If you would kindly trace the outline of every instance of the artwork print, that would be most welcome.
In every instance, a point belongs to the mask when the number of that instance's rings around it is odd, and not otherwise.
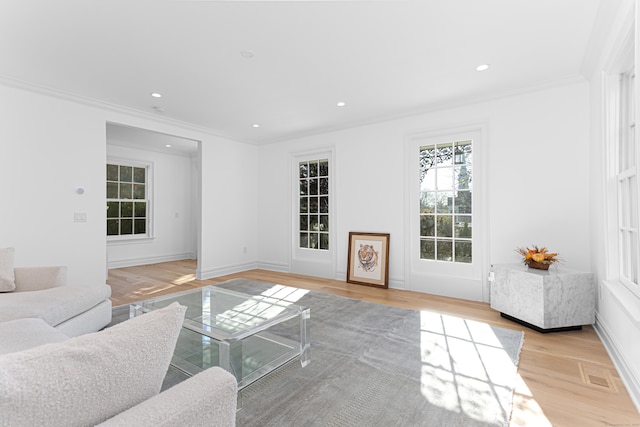
[[[349,236],[349,253],[347,282],[388,288],[388,254],[389,234],[375,233],[359,233],[351,232]]]

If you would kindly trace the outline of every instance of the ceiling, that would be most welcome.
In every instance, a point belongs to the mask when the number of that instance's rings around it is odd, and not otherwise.
[[[580,71],[601,0],[428,0],[360,1],[124,0],[2,0],[0,7],[0,82],[27,84],[191,124],[240,141],[263,144],[490,98],[515,91],[581,78]],[[488,71],[475,71],[479,64],[490,64]],[[152,92],[162,93],[162,98],[151,97]]]

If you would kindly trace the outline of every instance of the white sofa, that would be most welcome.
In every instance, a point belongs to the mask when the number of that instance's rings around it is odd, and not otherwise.
[[[72,337],[99,330],[110,323],[112,317],[111,288],[106,284],[89,284],[81,286],[72,286],[67,283],[67,268],[62,266],[48,267],[31,267],[13,268],[14,248],[0,248],[0,322],[24,318],[40,318],[66,335]]]
[[[98,332],[70,338],[41,319],[34,318],[20,319],[0,323],[0,427],[40,426],[165,426],[234,426],[237,401],[237,383],[234,376],[221,368],[211,368],[174,386],[159,394],[184,319],[185,307],[175,304],[126,321]]]

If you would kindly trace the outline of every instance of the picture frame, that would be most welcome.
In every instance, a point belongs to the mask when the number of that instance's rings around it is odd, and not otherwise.
[[[349,232],[348,258],[347,281],[349,283],[371,286],[388,289],[388,278],[389,246],[390,234],[385,233]]]

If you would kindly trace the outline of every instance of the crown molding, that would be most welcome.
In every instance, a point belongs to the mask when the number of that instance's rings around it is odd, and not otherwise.
[[[159,123],[178,127],[182,129],[214,136],[223,138],[237,142],[251,144],[251,142],[242,140],[224,133],[215,129],[210,128],[179,120],[166,117],[127,107],[122,106],[93,98],[79,95],[50,87],[30,82],[7,76],[0,75],[0,85],[6,86],[39,94],[100,109],[131,116]]]
[[[420,108],[408,112],[370,118],[359,121],[355,121],[332,127],[326,127],[306,132],[295,133],[284,137],[261,141],[261,145],[265,145],[282,142],[285,142],[308,137],[366,126],[414,117],[426,114],[488,102],[560,87],[573,85],[588,82],[582,75],[576,74],[519,88],[486,95],[480,95],[473,97],[465,97],[438,103],[438,102],[427,104]]]

